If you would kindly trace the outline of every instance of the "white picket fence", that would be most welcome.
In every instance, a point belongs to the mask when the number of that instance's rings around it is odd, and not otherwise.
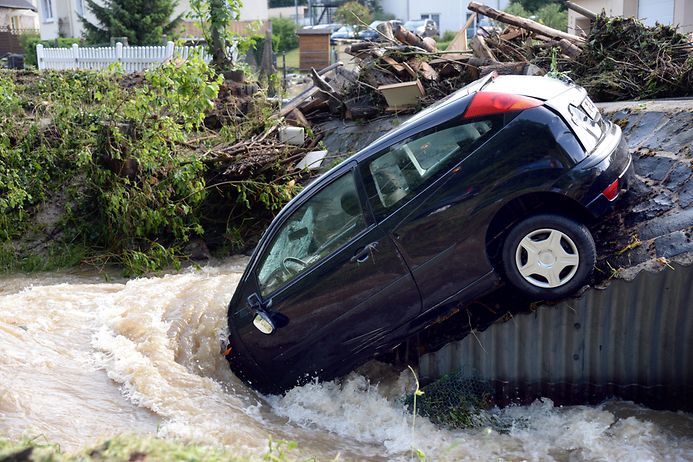
[[[165,61],[174,58],[186,59],[194,52],[199,52],[205,61],[210,62],[212,58],[203,47],[177,46],[169,41],[166,46],[124,46],[118,42],[115,47],[105,47],[95,48],[79,47],[76,43],[70,48],[45,48],[42,44],[37,44],[37,58],[39,70],[50,69],[64,70],[69,69],[89,69],[93,70],[104,69],[116,62],[120,62],[126,72],[137,72],[156,66]],[[236,50],[228,50],[232,53]]]

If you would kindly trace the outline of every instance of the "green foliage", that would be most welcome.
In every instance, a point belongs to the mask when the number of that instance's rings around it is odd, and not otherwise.
[[[567,31],[568,19],[566,10],[561,4],[550,1],[549,2],[531,1],[513,1],[505,10],[506,12],[520,17],[532,19],[540,23],[558,30]]]
[[[510,14],[521,17],[526,18],[530,18],[532,15],[523,5],[521,2],[512,2],[506,7],[504,11]]]
[[[28,33],[20,35],[20,44],[21,44],[24,56],[25,65],[37,66],[37,60],[36,47],[39,43],[48,48],[68,48],[75,44],[80,44],[81,39],[75,38],[62,38],[62,37],[51,40],[42,40],[38,34]]]
[[[434,424],[453,429],[467,428],[490,428],[500,433],[507,433],[512,425],[520,423],[498,413],[493,407],[493,390],[488,382],[468,377],[461,370],[446,375],[419,390],[418,384],[414,394],[406,398],[405,403],[414,414],[418,408],[420,414],[429,418]]]
[[[513,7],[513,5],[519,5],[525,10],[529,12],[535,12],[544,7],[550,4],[559,4],[563,10],[562,3],[556,0],[512,0],[510,7]],[[506,7],[507,12],[511,11]],[[526,15],[522,17],[527,17]]]
[[[247,49],[252,45],[243,38],[235,36],[228,31],[228,26],[231,21],[239,20],[242,2],[238,0],[191,0],[190,4],[192,11],[191,17],[196,20],[203,33],[208,49],[213,58],[214,65],[217,70],[226,70],[232,63],[227,51],[228,46],[232,43],[236,43],[242,55],[243,49]]]
[[[267,453],[254,456],[238,455],[244,452],[232,447],[225,448],[208,446],[133,435],[120,435],[104,441],[100,444],[83,448],[71,453],[61,451],[60,445],[48,443],[41,437],[16,442],[0,439],[0,460],[30,460],[36,462],[82,462],[143,460],[164,461],[247,462],[258,462],[262,461],[283,462],[298,460],[296,452],[298,446],[297,442],[281,440],[274,443],[270,438]]]
[[[562,31],[567,31],[568,21],[567,11],[563,10],[560,5],[553,3],[545,6],[536,11],[537,21],[549,27]]]
[[[0,271],[38,271],[83,261],[98,266],[113,263],[122,265],[127,274],[139,274],[179,266],[186,257],[185,249],[191,239],[210,235],[217,249],[238,251],[253,243],[277,211],[300,190],[293,173],[287,173],[281,161],[249,177],[225,177],[222,164],[210,169],[196,148],[208,149],[197,139],[209,139],[208,147],[243,140],[278,123],[270,118],[275,108],[268,100],[259,97],[239,119],[229,119],[219,133],[209,133],[203,125],[208,114],[217,114],[221,106],[213,106],[223,80],[197,56],[186,61],[168,62],[142,75],[125,75],[115,67],[108,72],[70,71],[36,73],[0,71],[0,251]],[[37,247],[26,236],[44,237],[51,234],[50,247],[40,242],[40,256],[29,250]],[[37,219],[45,208],[51,209],[52,222],[45,223]]]
[[[372,21],[370,12],[368,7],[356,1],[350,1],[343,4],[335,11],[335,21],[345,24],[351,25],[357,28],[363,27],[363,24],[368,24]]]
[[[449,31],[445,31],[440,39],[441,42],[450,42],[455,38],[456,34],[456,32],[447,30]]]
[[[276,50],[280,52],[290,50],[298,47],[298,35],[296,34],[297,26],[293,20],[286,18],[272,18],[271,20],[273,37],[278,37],[278,44]]]
[[[98,24],[93,24],[82,18],[82,23],[85,29],[85,37],[89,43],[102,43],[109,42],[112,37],[127,37],[130,45],[142,45],[161,44],[164,34],[171,38],[180,24],[181,16],[171,18],[179,0],[106,0],[98,2],[94,0],[86,0],[87,6],[97,18]]]
[[[43,201],[47,195],[64,190],[70,197],[64,220],[68,240],[82,243],[90,249],[102,249],[102,257],[93,259],[95,263],[115,262],[123,264],[129,274],[152,271],[177,262],[183,246],[193,237],[203,233],[199,210],[206,196],[205,167],[197,155],[184,146],[187,136],[199,128],[218,93],[221,80],[201,59],[194,57],[183,62],[170,62],[146,73],[142,86],[124,88],[117,74],[88,72],[44,72],[32,90],[19,94],[9,79],[0,74],[0,120],[5,128],[0,134],[0,240],[4,242],[22,234],[33,207]],[[32,117],[16,117],[25,107],[33,107]],[[81,178],[78,187],[70,186],[75,177]]]

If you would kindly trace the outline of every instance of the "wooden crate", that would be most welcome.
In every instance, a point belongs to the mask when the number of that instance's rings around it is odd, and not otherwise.
[[[331,51],[330,38],[331,33],[329,29],[302,29],[297,32],[299,36],[299,50],[300,54],[299,61],[299,68],[304,71],[308,71],[312,68],[318,70],[328,66],[330,63],[330,53]]]

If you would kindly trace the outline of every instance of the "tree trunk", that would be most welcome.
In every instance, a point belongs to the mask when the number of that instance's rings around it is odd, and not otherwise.
[[[438,51],[436,47],[425,41],[420,37],[412,33],[403,27],[402,25],[396,24],[393,28],[394,36],[400,41],[407,44],[421,48],[429,52],[433,53]]]

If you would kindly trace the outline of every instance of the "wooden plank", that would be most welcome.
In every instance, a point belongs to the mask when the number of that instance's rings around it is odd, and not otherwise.
[[[397,83],[388,85],[384,85],[377,88],[384,96],[390,109],[397,109],[416,105],[420,97],[424,96],[425,92],[420,80],[415,80],[417,81]]]
[[[468,47],[467,30],[471,25],[476,17],[476,13],[473,13],[468,19],[463,28],[459,30],[453,39],[450,43],[447,48],[448,51],[467,51]]]
[[[485,39],[481,35],[476,35],[471,42],[471,47],[473,50],[475,55],[480,58],[492,61],[498,61],[495,55],[486,43]]]

